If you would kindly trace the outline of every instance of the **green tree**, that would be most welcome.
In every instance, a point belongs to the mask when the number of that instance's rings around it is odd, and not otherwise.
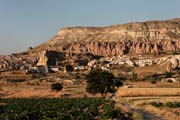
[[[104,97],[106,97],[107,93],[113,93],[117,90],[115,89],[123,85],[122,81],[120,80],[115,79],[114,75],[111,73],[107,71],[103,71],[99,69],[95,70],[91,70],[87,76],[86,75],[87,80],[87,84],[86,91],[89,93],[94,94],[99,93]]]

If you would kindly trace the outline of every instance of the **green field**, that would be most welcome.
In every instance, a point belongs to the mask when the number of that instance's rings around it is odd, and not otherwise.
[[[0,119],[3,120],[83,120],[102,119],[119,118],[126,119],[123,113],[119,110],[115,109],[114,105],[115,104],[111,102],[100,98],[71,98],[63,99],[55,98],[51,99],[45,98],[31,99],[22,98],[20,99],[1,99],[0,102],[1,103],[0,108]]]

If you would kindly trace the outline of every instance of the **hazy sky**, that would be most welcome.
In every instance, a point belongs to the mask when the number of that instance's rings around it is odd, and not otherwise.
[[[142,21],[155,19],[158,20],[176,18],[180,17],[180,0],[0,0],[0,54],[8,54],[22,51],[26,50],[29,46],[33,47],[49,39],[55,35],[59,29],[69,26],[107,26],[107,25],[124,23],[132,21]]]

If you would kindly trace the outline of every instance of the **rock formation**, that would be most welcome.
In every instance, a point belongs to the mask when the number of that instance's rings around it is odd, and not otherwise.
[[[47,66],[48,64],[48,62],[47,51],[41,51],[43,52],[39,55],[39,59],[37,65],[38,66]]]
[[[180,50],[180,18],[164,21],[155,21],[139,22],[135,22],[119,25],[114,25],[106,27],[74,27],[64,28],[59,31],[52,39],[42,44],[33,50],[54,50],[59,52],[76,53],[91,53],[95,55],[112,56],[116,55],[129,54],[141,54],[161,52],[176,51]]]
[[[158,58],[154,58],[156,59],[156,62],[155,62],[158,66],[159,64],[160,69],[163,65],[167,65],[166,70],[169,71],[180,69],[180,55],[169,55],[162,57]]]
[[[38,56],[39,56],[39,59],[37,63],[37,66],[57,66],[58,65],[58,61],[59,63],[65,60],[65,54],[56,52],[57,51],[49,51],[45,50],[45,51],[40,52]]]

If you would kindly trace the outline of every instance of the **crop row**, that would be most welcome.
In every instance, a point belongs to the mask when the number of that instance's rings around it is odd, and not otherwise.
[[[98,119],[102,119],[117,118],[115,117],[119,116],[124,119],[124,114],[120,111],[116,109],[115,110],[114,103],[100,98],[77,98],[57,99],[56,98],[50,99],[44,98],[34,99],[30,99],[22,98],[20,99],[1,99],[0,102],[4,104],[0,106],[0,119],[3,120],[79,120]]]

